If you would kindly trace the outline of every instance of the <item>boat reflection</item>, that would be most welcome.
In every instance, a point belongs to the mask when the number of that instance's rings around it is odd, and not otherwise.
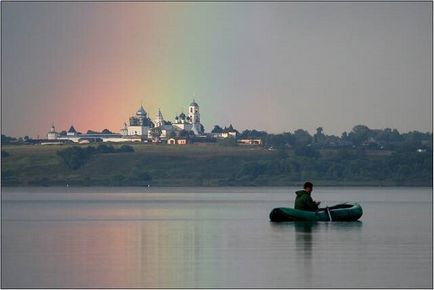
[[[332,240],[331,235],[335,238],[337,236],[342,236],[342,239],[354,239],[359,240],[363,223],[359,221],[355,222],[290,222],[270,223],[274,232],[282,236],[288,242],[292,242],[294,250],[293,256],[297,266],[293,271],[295,276],[303,280],[303,285],[308,288],[311,287],[315,288],[313,277],[317,269],[315,265],[320,264],[325,255],[324,250],[326,248],[328,252],[335,251],[334,245],[330,245],[328,241]]]
[[[314,222],[294,222],[293,224],[295,231],[295,236],[296,260],[297,264],[303,268],[304,277],[307,287],[312,287],[312,273],[313,269],[312,267],[313,261],[312,257],[313,253],[314,235],[312,234],[314,230],[318,227],[318,223]]]

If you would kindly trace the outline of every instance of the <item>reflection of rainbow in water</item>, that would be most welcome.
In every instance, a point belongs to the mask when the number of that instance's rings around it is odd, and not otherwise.
[[[144,288],[179,287],[196,287],[197,271],[202,271],[195,262],[198,255],[215,255],[210,248],[198,247],[199,223],[183,223],[157,220],[144,222],[132,221],[122,221],[64,222],[51,228],[52,234],[38,235],[38,228],[30,229],[34,233],[29,233],[26,227],[26,237],[30,234],[34,238],[22,240],[23,247],[33,247],[25,244],[30,243],[39,247],[38,251],[27,257],[33,261],[22,260],[20,267],[26,267],[33,275],[29,277],[32,287],[105,288]],[[202,273],[203,277],[210,275],[209,280],[212,281],[213,265],[207,265],[207,270]],[[31,286],[23,279],[14,280],[14,285],[26,287]],[[47,253],[50,253],[50,263],[46,262]],[[68,264],[66,273],[64,263]],[[10,278],[15,275],[6,273]]]

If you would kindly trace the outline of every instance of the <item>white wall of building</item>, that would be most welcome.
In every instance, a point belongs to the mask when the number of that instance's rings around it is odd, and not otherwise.
[[[56,140],[58,136],[59,135],[55,132],[48,132],[47,135],[47,139],[50,140]]]
[[[137,138],[119,137],[114,137],[112,138],[103,138],[103,142],[111,142],[115,143],[128,142],[140,142],[142,141],[141,138]]]
[[[131,136],[137,135],[138,136],[144,136],[148,137],[149,132],[150,128],[149,127],[139,126],[128,126],[128,135]]]
[[[173,126],[174,127],[178,129],[178,130],[182,130],[191,131],[192,129],[192,124],[184,123],[174,123]]]

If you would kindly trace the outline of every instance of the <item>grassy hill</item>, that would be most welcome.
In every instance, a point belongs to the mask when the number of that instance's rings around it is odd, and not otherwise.
[[[200,145],[178,146],[147,144],[135,144],[133,153],[118,153],[96,154],[83,166],[77,170],[68,169],[57,155],[56,151],[69,147],[64,145],[39,146],[35,145],[13,146],[4,146],[3,149],[11,155],[2,159],[3,185],[63,185],[67,184],[86,185],[145,185],[149,184],[163,186],[202,185],[219,185],[229,177],[236,173],[241,163],[256,160],[268,159],[273,157],[276,153],[257,148],[230,147],[214,145]],[[136,177],[141,175],[145,177],[140,181]]]
[[[243,186],[268,185],[278,186],[299,184],[310,179],[316,184],[329,185],[423,185],[430,186],[432,182],[432,157],[419,155],[403,156],[394,154],[390,156],[376,155],[367,155],[359,156],[349,152],[323,152],[317,157],[299,156],[288,150],[269,151],[262,147],[236,146],[224,146],[217,144],[194,144],[183,146],[175,145],[133,144],[134,152],[122,152],[94,154],[79,169],[70,169],[56,152],[72,146],[69,145],[6,145],[1,148],[7,152],[2,159],[2,184],[9,186],[30,186],[34,185],[51,186],[79,185],[90,186],[120,186],[124,185],[143,186],[150,184],[154,186],[222,186],[239,185]],[[80,145],[81,149],[88,145]],[[117,148],[121,145],[113,145]]]

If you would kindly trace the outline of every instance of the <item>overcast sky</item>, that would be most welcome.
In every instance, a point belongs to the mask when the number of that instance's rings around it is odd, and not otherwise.
[[[203,122],[208,132],[214,124],[227,125],[231,123],[239,130],[254,128],[271,132],[293,131],[301,127],[313,133],[316,127],[323,126],[326,134],[339,134],[361,123],[373,128],[396,128],[402,132],[413,130],[431,131],[432,97],[432,30],[432,3],[359,3],[290,3],[164,3],[160,2],[116,3],[66,3],[2,2],[2,133],[15,136],[44,136],[53,122],[58,130],[67,129],[72,123],[79,131],[110,129],[117,132],[142,103],[152,119],[160,107],[166,120],[173,120],[175,115],[186,110],[193,97],[199,103]]]

